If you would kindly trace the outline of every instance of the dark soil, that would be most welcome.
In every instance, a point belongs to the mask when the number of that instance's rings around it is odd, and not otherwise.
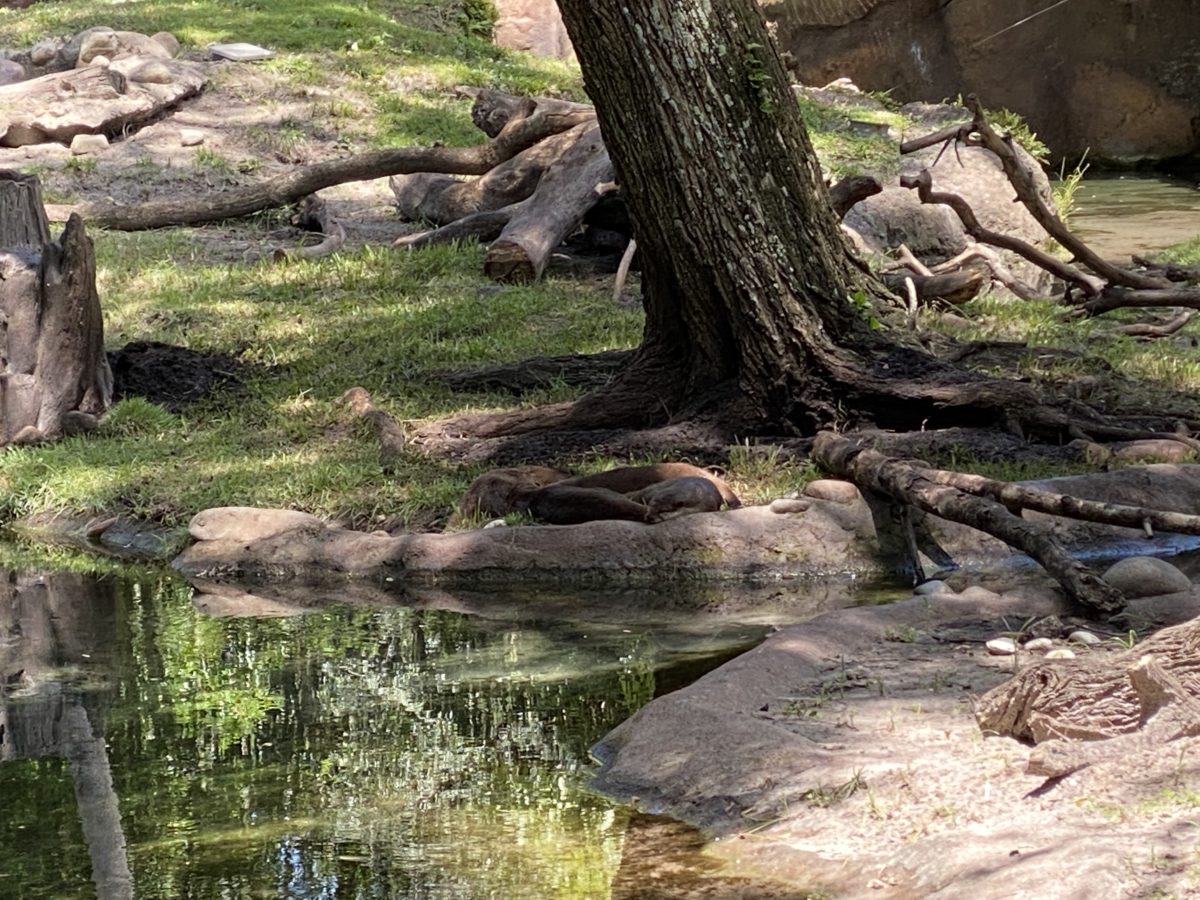
[[[184,347],[149,341],[135,341],[108,355],[114,378],[114,400],[137,396],[160,405],[177,414],[192,404],[217,392],[230,390],[240,384],[248,368],[246,364],[223,354],[205,355]]]

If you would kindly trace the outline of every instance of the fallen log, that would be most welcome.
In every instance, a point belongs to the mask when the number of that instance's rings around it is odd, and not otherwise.
[[[905,281],[911,281],[918,300],[924,303],[939,301],[955,305],[963,304],[974,298],[990,281],[989,272],[976,268],[965,268],[956,271],[934,274],[924,274],[913,272],[886,272],[882,274],[883,280],[892,291],[900,293],[906,290]]]
[[[475,213],[499,209],[526,199],[533,193],[544,174],[558,161],[573,142],[572,132],[564,132],[544,139],[472,181],[463,181],[446,174],[427,172],[396,175],[389,180],[400,217],[412,221],[427,221],[438,226],[444,226]]]
[[[987,497],[973,495],[952,485],[939,483],[927,468],[887,457],[830,432],[822,432],[816,438],[812,453],[814,461],[831,474],[851,480],[865,492],[917,507],[925,512],[975,528],[1001,540],[1037,561],[1063,588],[1070,599],[1084,606],[1107,613],[1122,608],[1124,597],[1071,556],[1045,527],[1015,515],[1001,503]]]
[[[79,216],[71,217],[58,241],[52,241],[36,177],[0,170],[0,299],[0,441],[0,445],[33,442],[95,427],[96,419],[112,401],[112,376],[103,345],[103,324],[95,280],[94,250]]]
[[[414,249],[459,241],[475,240],[481,242],[489,242],[497,239],[511,219],[522,206],[523,202],[495,210],[479,212],[462,218],[438,228],[400,237],[393,242],[393,246]]]
[[[573,145],[564,152],[558,163],[543,176],[537,189],[505,227],[499,238],[489,248],[484,265],[484,273],[489,277],[501,282],[529,282],[539,278],[553,249],[580,224],[587,212],[601,197],[598,186],[612,183],[615,175],[597,123],[591,122],[576,126]]]
[[[199,200],[158,200],[130,206],[98,203],[81,204],[72,210],[103,227],[121,230],[141,230],[177,225],[191,225],[244,216],[266,209],[289,205],[312,193],[337,184],[414,172],[438,172],[467,175],[482,175],[504,161],[548,137],[594,119],[594,113],[583,111],[542,111],[531,100],[523,107],[528,113],[511,119],[500,134],[486,145],[468,148],[390,148],[301,167],[257,184],[227,190]]]

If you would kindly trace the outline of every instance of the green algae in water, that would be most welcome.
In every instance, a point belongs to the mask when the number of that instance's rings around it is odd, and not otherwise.
[[[96,897],[95,871],[104,897],[175,898],[234,897],[340,898],[605,897],[619,860],[625,813],[585,789],[589,745],[653,696],[657,660],[653,640],[619,629],[586,636],[563,624],[493,622],[445,612],[337,607],[282,619],[213,619],[194,610],[190,589],[167,577],[139,580],[63,574],[11,576],[0,590],[0,633],[22,637],[1,643],[0,778],[0,897],[30,898]]]

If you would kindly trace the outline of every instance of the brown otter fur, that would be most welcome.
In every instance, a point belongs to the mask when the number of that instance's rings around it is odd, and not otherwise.
[[[473,482],[460,502],[451,524],[456,525],[477,517],[496,518],[515,512],[528,512],[531,498],[539,489],[570,477],[569,473],[545,466],[526,465],[492,470],[481,475]]]
[[[572,524],[603,519],[617,519],[651,522],[690,512],[716,511],[723,503],[731,508],[740,507],[740,501],[724,481],[706,470],[684,463],[662,463],[644,466],[622,467],[591,475],[570,477],[568,473],[544,466],[521,466],[492,470],[473,481],[450,524],[458,525],[477,517],[499,517],[514,512],[530,512],[536,519],[553,524]]]
[[[604,488],[624,494],[634,493],[659,483],[682,478],[700,478],[709,482],[718,490],[724,503],[730,508],[737,508],[741,506],[740,500],[722,479],[705,469],[686,463],[658,463],[653,465],[621,467],[586,476],[580,476],[568,479],[562,483],[579,487]]]
[[[549,524],[564,525],[577,524],[590,521],[615,519],[645,522],[650,520],[650,510],[646,505],[631,499],[624,494],[606,488],[574,486],[564,483],[550,485],[536,492],[530,501],[529,510],[534,517]]]
[[[725,501],[717,486],[709,479],[692,476],[686,476],[656,483],[628,495],[629,500],[645,505],[648,511],[648,521],[655,522],[691,513],[719,511]]]

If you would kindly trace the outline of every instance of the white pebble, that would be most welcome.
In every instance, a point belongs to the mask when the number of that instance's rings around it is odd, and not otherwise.
[[[109,142],[104,134],[78,134],[73,137],[70,147],[72,153],[76,155],[82,155],[100,152],[108,148]]]
[[[1016,645],[1013,640],[1006,638],[996,638],[986,642],[986,648],[989,654],[995,656],[1014,655],[1016,652]]]
[[[192,146],[201,144],[205,141],[205,136],[204,132],[193,128],[182,128],[180,131],[180,142],[182,146]]]
[[[1071,659],[1075,658],[1074,652],[1066,648],[1060,648],[1049,651],[1044,657],[1048,660]]]
[[[1024,645],[1024,650],[1038,652],[1047,651],[1053,649],[1053,640],[1049,638],[1039,637],[1027,641]]]
[[[1090,632],[1083,630],[1075,630],[1069,634],[1068,639],[1071,642],[1087,645],[1096,645],[1101,643],[1101,639],[1096,635]]]
[[[507,523],[503,518],[499,518],[490,521],[483,525],[483,529],[506,527]]]

